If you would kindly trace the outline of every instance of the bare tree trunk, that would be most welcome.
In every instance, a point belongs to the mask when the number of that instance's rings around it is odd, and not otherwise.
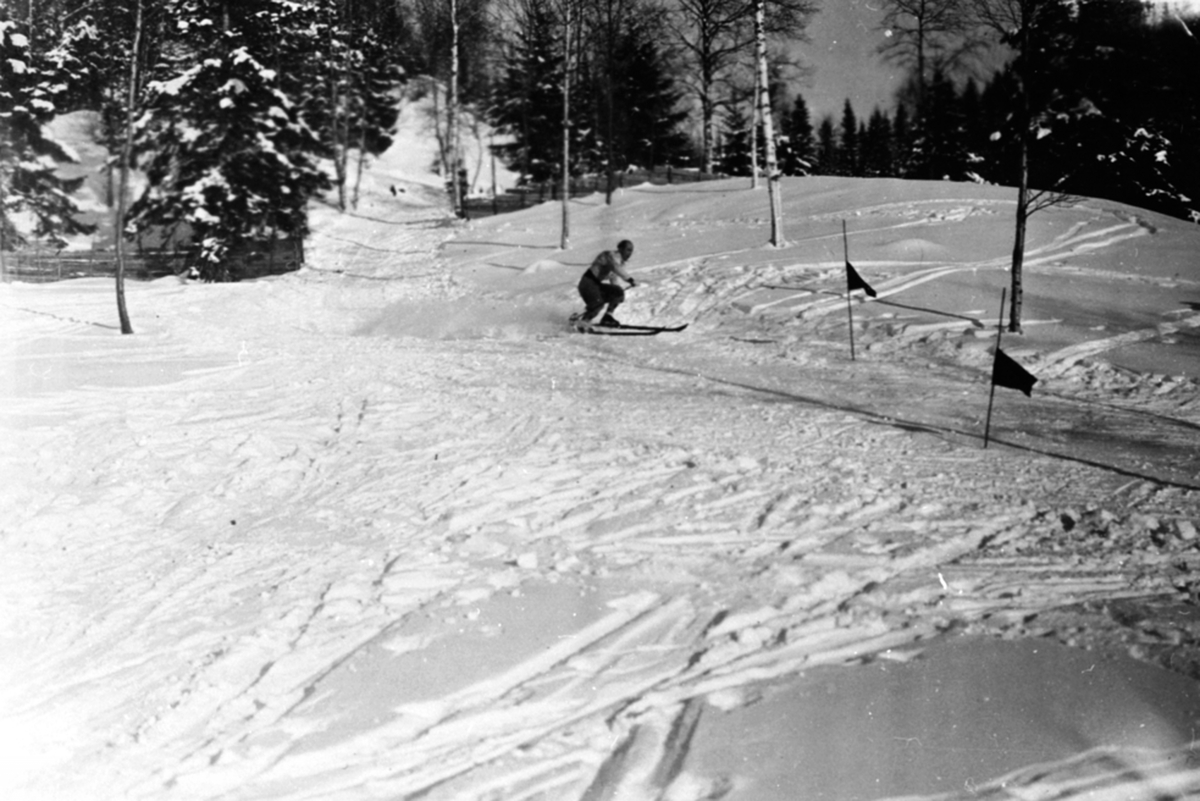
[[[706,64],[702,69],[702,94],[701,101],[702,123],[702,147],[705,173],[712,174],[715,170],[715,155],[716,121],[715,104],[711,96],[714,81],[710,70]]]
[[[357,209],[360,193],[361,181],[364,170],[364,163],[367,157],[365,152],[366,140],[367,136],[366,131],[366,124],[364,120],[361,128],[356,169],[356,178],[351,201],[352,208]]]
[[[925,102],[925,86],[926,82],[924,20],[918,19],[917,44],[917,112],[922,121],[926,113]]]
[[[1019,152],[1018,197],[1017,201],[1013,252],[1011,270],[1011,289],[1009,331],[1016,333],[1022,332],[1021,316],[1023,296],[1023,266],[1030,198],[1029,181],[1029,160],[1030,156],[1032,116],[1029,94],[1028,73],[1030,36],[1028,18],[1022,28],[1022,51],[1025,65],[1017,76],[1019,96],[1018,142]]]
[[[614,66],[614,43],[615,31],[614,8],[615,0],[607,0],[606,9],[606,19],[607,27],[606,36],[607,74],[606,89],[607,99],[606,164],[606,205],[611,205],[615,182],[614,169],[614,147],[613,143],[614,129],[614,107],[613,77],[616,73]]]
[[[761,98],[759,86],[760,78],[760,72],[756,61],[754,72],[754,87],[752,97],[752,104],[750,140],[751,184],[751,189],[758,189],[758,133],[761,116]]]
[[[483,173],[485,153],[485,143],[483,137],[481,120],[472,115],[469,125],[464,125],[462,120],[459,121],[459,152],[462,153],[461,142],[463,130],[470,133],[474,146],[475,153],[473,163],[463,168],[465,180],[464,185],[464,211],[470,194],[483,184]],[[467,156],[460,156],[460,160],[466,165]]]
[[[450,9],[452,40],[448,108],[448,143],[450,150],[449,163],[452,185],[452,201],[455,215],[464,216],[464,201],[461,184],[459,179],[460,161],[458,130],[458,92],[459,46],[458,0],[450,0]]]
[[[701,21],[699,35],[700,41],[698,46],[700,77],[701,132],[703,168],[705,172],[711,174],[715,171],[716,127],[716,104],[713,95],[716,79],[714,67],[710,59],[713,44],[712,37],[705,21]]]
[[[133,332],[127,308],[124,288],[125,268],[125,239],[124,234],[128,184],[132,146],[135,106],[138,94],[138,64],[141,42],[143,19],[143,1],[138,0],[136,11],[134,38],[130,55],[130,70],[127,90],[125,135],[120,158],[120,175],[114,227],[115,238],[116,268],[115,284],[118,313],[121,333],[127,335]]]
[[[563,139],[561,172],[562,190],[562,224],[560,242],[560,249],[568,250],[570,237],[569,212],[570,190],[570,92],[572,51],[571,46],[571,0],[567,0],[565,4],[563,78],[562,88],[563,100]]]
[[[496,176],[496,159],[494,141],[494,134],[489,130],[489,146],[491,177],[491,193],[492,197],[493,215],[498,214],[498,190]]]
[[[336,67],[330,64],[329,81],[329,103],[331,120],[332,150],[332,156],[338,193],[338,210],[344,212],[347,207],[345,188],[346,179],[345,168],[345,155],[346,143],[342,139],[339,82],[339,77]]]
[[[6,260],[7,240],[7,216],[5,212],[5,203],[7,194],[5,173],[2,160],[0,160],[0,283],[6,283],[8,280]]]
[[[1009,328],[1010,332],[1018,333],[1022,332],[1021,319],[1023,288],[1023,265],[1029,209],[1029,200],[1028,135],[1022,131],[1019,153],[1018,195],[1016,208],[1014,244],[1012,253],[1010,313]]]
[[[784,242],[782,223],[781,177],[777,164],[772,109],[771,110],[765,32],[765,0],[757,0],[756,17],[756,34],[758,66],[759,101],[758,105],[763,122],[765,153],[771,216],[771,244],[776,247],[782,246]]]
[[[435,78],[430,80],[434,129],[434,134],[438,148],[438,160],[444,181],[450,173],[451,168],[449,164],[449,147],[446,136],[443,132],[442,125],[442,110],[439,92],[439,83]],[[449,194],[454,190],[447,188]]]
[[[114,172],[111,163],[104,165],[105,179],[105,203],[106,207],[111,209],[115,204],[115,199]]]

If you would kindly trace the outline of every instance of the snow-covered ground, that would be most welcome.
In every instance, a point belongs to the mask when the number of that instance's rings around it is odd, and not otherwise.
[[[1011,242],[1012,190],[957,184],[805,177],[784,182],[786,247],[769,248],[767,196],[744,181],[625,189],[608,208],[598,196],[571,204],[569,249],[561,251],[558,204],[464,224],[447,217],[420,143],[404,138],[368,174],[357,211],[319,209],[304,271],[230,286],[164,280],[127,285],[135,336],[120,337],[109,281],[1,285],[0,796],[6,799],[618,799],[954,797],[1183,797],[1200,793],[1192,743],[1200,713],[1196,566],[1200,563],[1200,229],[1099,199],[1035,215],[1027,258],[1024,335],[1004,335],[1002,347],[1038,377],[1032,398],[998,389],[988,449],[983,447],[992,348]],[[596,252],[627,237],[637,244],[624,322],[690,322],[684,333],[632,339],[570,333],[576,279]],[[850,356],[842,223],[851,261],[880,297],[853,303],[855,359]]]

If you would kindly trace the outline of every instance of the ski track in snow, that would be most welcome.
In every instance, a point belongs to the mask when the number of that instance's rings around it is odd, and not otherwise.
[[[435,339],[358,334],[394,301],[461,298],[469,290],[430,266],[449,230],[429,215],[371,239],[381,264],[348,232],[331,231],[309,271],[238,287],[131,286],[137,336],[127,343],[95,330],[110,301],[104,290],[70,295],[53,287],[5,287],[7,361],[14,373],[42,369],[36,353],[13,350],[19,339],[112,366],[107,374],[17,379],[0,415],[10,489],[0,503],[5,569],[0,695],[11,798],[651,798],[685,782],[678,769],[701,703],[740,704],[755,684],[815,665],[853,663],[930,637],[955,621],[1014,620],[1069,602],[1172,591],[1160,562],[1096,562],[1036,572],[1016,546],[1055,531],[1061,507],[1136,497],[1139,509],[1171,518],[1197,514],[1195,494],[1179,488],[1197,475],[1195,404],[1169,407],[1135,396],[1126,405],[1091,406],[1065,373],[1098,345],[1049,359],[1062,366],[1052,391],[997,419],[997,450],[980,450],[982,367],[934,362],[846,363],[828,344],[846,300],[795,292],[773,300],[762,284],[840,276],[841,262],[777,262],[730,271],[735,252],[648,266],[656,281],[638,300],[657,319],[696,321],[684,339],[618,344],[581,337]],[[554,642],[475,667],[431,696],[406,689],[407,674],[395,668],[365,701],[353,676],[379,661],[412,659],[458,637],[491,636],[488,605],[539,595],[549,585],[552,599],[600,590],[591,618],[559,632]],[[1147,233],[1139,224],[1077,225],[1027,254],[1034,270]],[[880,299],[956,272],[1004,269],[1003,258],[907,269],[879,284]],[[1078,441],[1086,427],[1125,432],[1131,455],[1114,467],[1111,444]],[[894,229],[929,223],[924,203],[863,209],[876,217],[904,211]],[[988,203],[959,201],[937,221],[953,223]],[[731,333],[783,341],[769,357]],[[163,376],[147,387],[134,380],[139,364]],[[349,707],[372,722],[338,730]],[[764,371],[763,360],[784,358],[789,371]]]

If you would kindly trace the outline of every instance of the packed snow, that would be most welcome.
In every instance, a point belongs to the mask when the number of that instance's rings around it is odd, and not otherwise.
[[[4,494],[0,495],[0,797],[7,799],[618,799],[961,797],[1181,797],[1200,793],[1195,751],[1200,497],[1200,228],[1123,205],[1091,199],[1038,212],[1030,221],[1022,334],[1003,333],[1000,347],[1039,378],[1031,397],[999,387],[985,449],[990,371],[1011,250],[1013,190],[979,185],[813,177],[784,180],[784,246],[770,247],[768,195],[747,180],[634,188],[571,202],[568,249],[559,248],[563,209],[554,203],[467,223],[449,217],[426,142],[404,138],[368,170],[356,210],[315,209],[306,267],[292,275],[212,286],[172,279],[126,284],[135,336],[120,336],[110,280],[0,285]],[[652,337],[583,336],[568,329],[579,276],[597,252],[626,237],[636,244],[624,323],[690,323],[686,331]],[[845,259],[879,292],[846,299]]]

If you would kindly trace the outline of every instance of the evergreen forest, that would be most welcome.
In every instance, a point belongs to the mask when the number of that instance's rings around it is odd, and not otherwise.
[[[1032,207],[1076,195],[1102,197],[1200,222],[1200,154],[1192,144],[1200,127],[1200,20],[1172,7],[1135,0],[885,0],[877,57],[908,77],[890,108],[855,109],[848,98],[840,116],[812,120],[803,95],[813,79],[803,61],[808,25],[823,9],[813,0],[0,0],[0,251],[57,246],[84,230],[72,194],[77,186],[55,170],[73,154],[46,132],[55,116],[84,109],[97,114],[96,140],[109,152],[110,202],[130,242],[154,231],[181,239],[199,253],[205,280],[228,280],[227,258],[250,241],[305,235],[307,201],[318,195],[352,206],[355,170],[389,146],[400,104],[420,93],[435,93],[441,174],[457,176],[463,127],[482,120],[496,131],[494,154],[527,182],[555,181],[566,171],[576,177],[666,167],[735,177],[762,168],[763,124],[756,107],[755,14],[766,19],[770,105],[780,173],[984,182],[1029,187]],[[125,207],[121,177],[131,169],[145,177]]]

